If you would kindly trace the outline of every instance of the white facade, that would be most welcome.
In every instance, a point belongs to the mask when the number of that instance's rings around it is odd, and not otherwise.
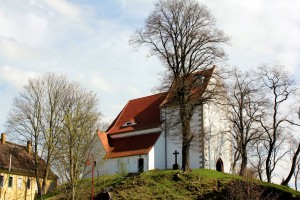
[[[232,157],[232,147],[231,143],[230,134],[228,133],[229,123],[226,119],[226,111],[223,106],[222,108],[212,104],[206,104],[204,107],[204,114],[203,112],[204,120],[204,130],[205,134],[204,141],[205,166],[204,167],[208,169],[216,169],[216,163],[220,158],[223,162],[224,172],[231,173]],[[218,113],[213,111],[218,110]]]
[[[180,131],[180,125],[168,125],[176,122],[175,121],[174,112],[163,110],[162,109],[161,114],[164,121],[161,126],[154,129],[141,131],[129,132],[115,137],[128,137],[143,134],[148,134],[156,130],[160,130],[161,134],[149,152],[145,154],[122,157],[107,159],[102,159],[105,157],[106,153],[97,134],[95,136],[93,140],[93,147],[91,153],[96,161],[94,171],[94,177],[95,177],[107,174],[117,174],[134,173],[138,172],[139,159],[143,159],[143,171],[146,171],[156,169],[171,169],[175,163],[175,156],[172,154],[176,151],[179,152],[177,159],[179,166],[182,166],[181,160],[182,158],[181,146]],[[197,107],[191,121],[191,130],[195,134],[190,151],[190,169],[201,168],[216,169],[217,161],[221,158],[224,172],[230,173],[231,161],[231,145],[228,133],[228,123],[225,119],[225,111],[213,105],[205,105],[204,107],[200,106]],[[91,177],[91,166],[86,167],[84,178]]]

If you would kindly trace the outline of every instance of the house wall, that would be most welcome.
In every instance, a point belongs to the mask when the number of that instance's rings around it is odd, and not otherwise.
[[[181,127],[178,121],[179,114],[177,110],[173,108],[171,109],[169,108],[162,112],[166,115],[164,117],[165,121],[162,125],[163,132],[162,135],[165,136],[166,131],[167,143],[167,169],[172,169],[175,162],[175,155],[173,154],[175,150],[180,153],[177,156],[177,161],[181,168],[182,166],[182,149],[181,140],[182,142],[181,135]],[[191,131],[194,132],[195,136],[193,139],[192,144],[190,151],[190,168],[203,168],[202,159],[203,161],[202,154],[202,146],[203,148],[201,137],[202,139],[202,131],[201,110],[201,106],[198,106],[195,110],[190,123]]]
[[[148,170],[152,170],[155,169],[155,158],[154,160],[155,156],[155,148],[156,150],[155,146],[149,151],[148,156]]]
[[[149,168],[150,170],[155,169],[165,169],[165,138],[163,132],[159,137],[154,146],[151,150],[150,152],[154,151],[153,157],[149,158],[149,162],[154,162],[154,166],[153,168]]]
[[[0,175],[3,176],[3,183],[0,187],[0,200],[20,200],[18,199],[34,200],[37,190],[37,183],[35,178],[33,177],[29,177],[24,175],[8,174],[8,172],[0,172]],[[56,181],[51,180],[47,180],[46,183],[46,191],[51,190],[51,187],[56,187]],[[12,187],[8,187],[9,177],[13,177]],[[28,177],[30,180],[30,186],[31,187],[27,188],[27,181]]]
[[[206,104],[204,107],[204,125],[205,139],[204,137],[205,145],[205,168],[212,169],[216,169],[216,163],[219,158],[221,158],[223,162],[224,168],[224,172],[231,173],[232,153],[232,149],[230,136],[228,132],[229,128],[229,123],[226,117],[226,108],[213,104]]]
[[[153,161],[154,154],[154,150],[150,155],[140,155],[125,157],[106,159],[104,159],[104,158],[106,154],[105,150],[102,145],[102,144],[97,135],[93,138],[92,143],[92,147],[89,155],[93,155],[96,162],[96,164],[94,167],[94,177],[111,174],[112,174],[134,173],[138,172],[138,159],[143,157],[144,161],[144,171],[147,171],[154,168],[154,162],[149,161],[149,157],[151,157]],[[86,165],[83,175],[83,178],[91,178],[92,176],[92,156],[89,156],[91,163],[90,165]]]
[[[99,138],[97,132],[93,137],[90,150],[87,156],[90,164],[86,163],[83,175],[83,178],[91,178],[92,176],[92,165],[95,164],[94,166],[94,177],[98,177],[98,176],[106,174],[105,170],[103,170],[107,168],[104,165],[105,162],[104,162],[103,158],[105,157],[106,153]]]
[[[103,160],[103,162],[100,167],[95,167],[94,170],[94,177],[103,176],[101,175],[118,174],[134,173],[138,172],[138,159],[143,158],[144,160],[144,171],[148,171],[149,169],[148,155],[137,155],[139,156],[134,156],[115,158],[107,159]],[[91,178],[92,176],[92,170],[93,169],[89,168],[85,170],[85,174],[82,178]]]

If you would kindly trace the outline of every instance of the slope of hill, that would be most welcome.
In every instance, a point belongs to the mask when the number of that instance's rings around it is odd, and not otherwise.
[[[188,173],[183,173],[179,171],[169,170],[156,170],[142,173],[138,175],[137,174],[133,174],[125,176],[119,175],[108,176],[96,178],[94,183],[95,187],[95,197],[105,188],[109,190],[114,200],[121,199],[245,199],[249,200],[254,199],[300,199],[300,193],[288,187],[267,183],[252,179],[247,179],[237,176],[218,172],[213,170],[202,169],[198,169]],[[91,179],[85,179],[80,182],[76,195],[78,199],[91,199]],[[61,186],[56,192],[56,194],[50,194],[51,198],[48,199],[67,199],[67,194],[64,192],[68,190],[67,186]]]

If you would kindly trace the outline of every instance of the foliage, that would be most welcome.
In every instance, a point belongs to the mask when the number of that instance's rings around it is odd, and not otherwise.
[[[74,196],[76,184],[82,172],[90,142],[100,115],[97,109],[97,99],[94,93],[83,88],[77,83],[68,81],[65,76],[54,74],[56,73],[48,73],[41,77],[30,80],[18,97],[15,98],[14,103],[6,124],[9,132],[22,140],[30,140],[33,144],[33,153],[35,160],[35,173],[38,184],[38,195],[40,198],[44,194],[46,182],[50,169],[55,163],[60,176],[66,178],[72,186],[72,193]],[[40,156],[46,161],[43,167],[39,167],[44,163],[40,162]]]
[[[198,169],[191,172],[181,172],[177,170],[155,170],[134,175],[123,176],[117,175],[98,177],[95,181],[95,190],[97,194],[105,188],[112,187],[111,191],[113,199],[197,199],[228,199],[236,197],[245,197],[242,199],[252,199],[248,197],[260,197],[258,199],[263,199],[268,196],[281,198],[296,199],[300,198],[300,193],[287,187],[263,182],[253,179],[247,179],[237,176],[223,173],[212,170],[202,169]],[[79,193],[81,199],[90,199],[91,183],[91,179],[85,179],[80,182],[81,189]],[[253,192],[248,189],[254,189]],[[58,199],[63,199],[62,197]]]

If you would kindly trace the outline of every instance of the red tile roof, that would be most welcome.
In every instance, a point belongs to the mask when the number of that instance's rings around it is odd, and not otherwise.
[[[132,136],[119,138],[112,138],[108,135],[105,133],[98,132],[98,136],[106,152],[106,154],[105,158],[112,158],[128,156],[147,154],[151,149],[153,147],[157,140],[160,135],[160,133],[154,133],[139,135]]]
[[[130,100],[117,117],[107,131],[108,134],[114,134],[145,129],[156,127],[160,126],[161,123],[160,118],[160,105],[166,97],[167,93],[161,93],[153,95],[144,97],[136,99]],[[131,122],[136,125],[124,126],[127,122]]]

